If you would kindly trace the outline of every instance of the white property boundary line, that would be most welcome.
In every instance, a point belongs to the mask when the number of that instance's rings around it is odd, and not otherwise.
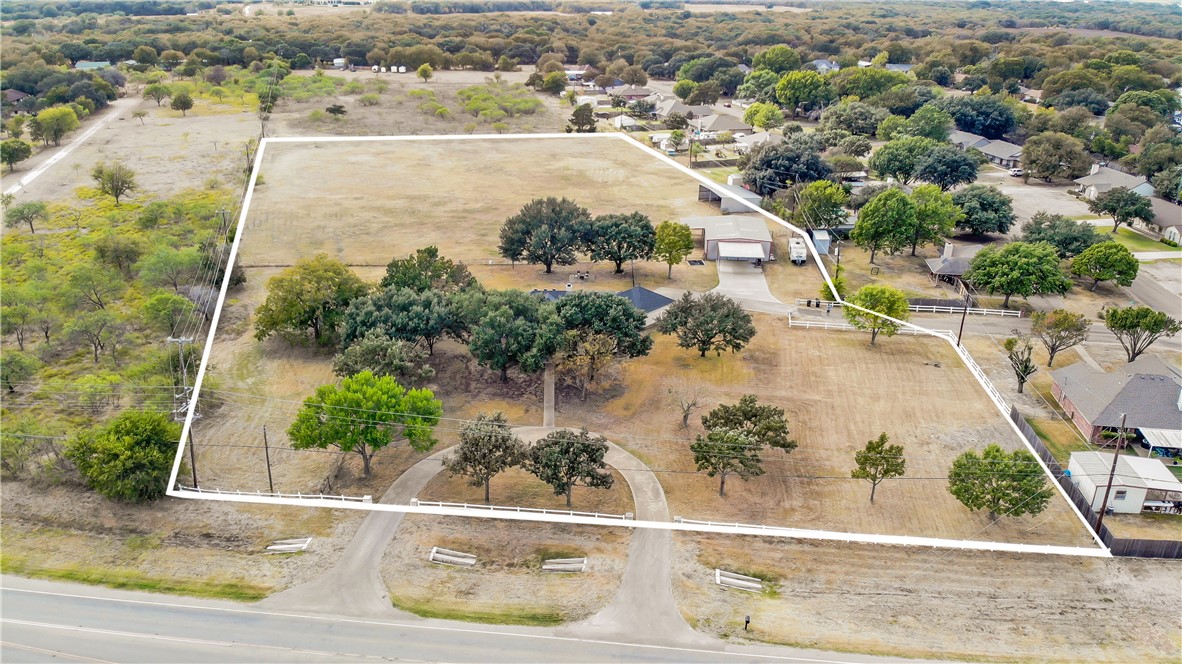
[[[328,507],[453,516],[592,525],[623,525],[629,527],[866,543],[937,547],[941,548],[1101,557],[1110,557],[1110,553],[1014,423],[1009,419],[1009,406],[983,374],[971,369],[977,365],[951,337],[917,325],[878,314],[841,300],[819,255],[803,230],[744,200],[734,198],[750,210],[802,237],[834,299],[848,306],[885,318],[905,327],[945,340],[961,358],[1017,436],[1038,461],[1044,472],[1091,535],[1099,548],[1090,548],[851,533],[802,529],[662,522],[634,520],[623,524],[617,521],[589,517],[519,513],[472,512],[447,508],[340,501],[206,493],[177,489],[177,478],[192,428],[196,408],[229,287],[230,269],[226,270],[210,325],[165,495],[180,498],[309,507]],[[620,140],[703,184],[715,185],[713,180],[684,166],[622,133],[562,134],[503,134],[337,137],[299,137],[263,138],[259,144],[247,191],[243,201],[227,266],[235,264],[264,155],[269,144],[384,142],[542,140]]]

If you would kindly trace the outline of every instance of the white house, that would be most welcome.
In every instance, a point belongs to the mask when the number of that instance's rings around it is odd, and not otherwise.
[[[815,59],[806,64],[806,68],[811,68],[823,75],[840,69],[840,65],[836,62],[830,59]]]
[[[1077,191],[1089,200],[1094,200],[1100,195],[1116,187],[1124,187],[1143,196],[1154,196],[1154,188],[1144,177],[1125,173],[1099,165],[1093,164],[1089,175],[1073,180],[1078,186]]]
[[[700,134],[717,134],[723,132],[752,134],[752,127],[748,125],[738,118],[730,115],[711,115],[691,120],[690,127]]]
[[[627,115],[620,115],[612,119],[611,124],[617,129],[625,131],[635,131],[643,129],[643,125],[633,118]]]
[[[764,218],[752,216],[732,215],[728,216],[683,218],[682,222],[694,230],[702,229],[705,251],[707,260],[727,260],[752,262],[772,260],[772,238]]]
[[[1154,507],[1166,502],[1182,500],[1182,484],[1160,460],[1122,454],[1118,457],[1107,505],[1116,513],[1140,513],[1147,507]],[[1093,510],[1101,509],[1112,468],[1113,453],[1090,452],[1073,452],[1070,456],[1068,467],[1071,481],[1089,502]]]
[[[979,151],[983,153],[993,163],[1004,168],[1011,168],[1019,166],[1022,147],[1003,140],[994,140],[978,147]]]
[[[1155,219],[1152,225],[1165,238],[1182,245],[1182,206],[1152,195],[1150,202],[1155,215]]]

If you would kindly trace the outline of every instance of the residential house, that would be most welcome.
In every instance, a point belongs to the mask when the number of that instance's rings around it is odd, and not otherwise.
[[[632,288],[616,294],[629,300],[634,306],[647,314],[657,311],[672,303],[673,299],[656,292],[640,286],[636,286]]]
[[[704,202],[720,202],[720,210],[723,214],[744,213],[749,213],[751,209],[739,201],[745,201],[757,207],[761,207],[762,199],[760,195],[741,186],[731,184],[712,183],[698,185],[698,200]]]
[[[990,141],[979,135],[958,130],[952,130],[949,135],[949,141],[956,147],[962,150],[966,150],[972,148],[980,149],[982,146],[987,145]]]
[[[1099,195],[1117,187],[1124,187],[1143,196],[1154,196],[1154,190],[1152,186],[1144,177],[1126,173],[1094,163],[1088,175],[1074,180],[1078,186],[1077,191],[1083,195],[1087,200],[1095,200]]]
[[[709,106],[699,105],[688,105],[681,101],[676,99],[667,99],[657,103],[653,113],[658,119],[664,119],[675,113],[683,115],[690,119],[712,115],[713,111]]]
[[[719,114],[696,118],[690,121],[690,128],[700,135],[708,135],[715,136],[723,132],[740,133],[748,134],[754,132],[751,127],[735,116]]]
[[[1150,196],[1150,202],[1155,215],[1155,220],[1150,226],[1156,232],[1161,234],[1163,238],[1182,244],[1182,207],[1156,196]]]
[[[636,131],[641,130],[644,128],[642,124],[635,119],[627,115],[623,114],[612,119],[611,123],[614,128],[626,131]]]
[[[14,104],[25,98],[30,96],[30,95],[19,90],[11,89],[12,88],[3,90],[3,102],[10,104]]]
[[[753,71],[752,67],[746,64],[741,63],[736,66],[745,76],[751,74]]]
[[[1031,89],[1024,86],[1019,86],[1019,94],[1023,101],[1029,103],[1040,103],[1042,99],[1043,94],[1041,90]]]
[[[814,59],[805,65],[806,68],[810,68],[823,75],[840,69],[840,65],[836,62],[830,59]]]
[[[961,279],[969,267],[972,259],[983,247],[979,245],[955,245],[946,242],[940,256],[925,261],[929,269],[929,276],[933,282],[943,281],[954,284]]]
[[[112,67],[111,63],[107,61],[92,61],[82,60],[75,63],[75,68],[80,70],[89,71],[97,70]]]
[[[1094,441],[1099,440],[1103,431],[1120,431],[1123,413],[1127,432],[1145,429],[1175,431],[1182,430],[1182,373],[1152,355],[1143,355],[1133,362],[1126,364],[1111,372],[1097,370],[1082,362],[1067,366],[1051,372],[1052,394],[1083,435]]]
[[[759,131],[749,134],[743,134],[735,137],[735,144],[747,150],[766,143],[774,145],[784,142],[787,139],[781,134],[775,134],[764,131]]]
[[[564,71],[568,81],[572,82],[581,81],[586,73],[595,69],[588,65],[582,65],[580,66],[571,66]]]
[[[648,97],[654,93],[646,87],[631,85],[625,85],[623,86],[615,87],[608,89],[607,94],[621,96],[629,102],[640,100]]]
[[[766,222],[762,217],[734,215],[719,217],[697,217],[683,218],[682,222],[694,230],[703,230],[704,244],[707,260],[724,260],[743,261],[756,263],[772,259],[772,238]]]
[[[1161,460],[1121,454],[1117,455],[1115,473],[1113,469],[1114,453],[1082,451],[1071,453],[1068,465],[1070,480],[1080,491],[1095,512],[1105,508],[1117,514],[1138,514],[1144,511],[1175,511],[1174,501],[1182,500],[1182,484]]]
[[[1003,168],[1014,168],[1020,165],[1022,147],[1003,140],[990,141],[986,144],[977,148],[981,152],[986,155],[989,161]]]

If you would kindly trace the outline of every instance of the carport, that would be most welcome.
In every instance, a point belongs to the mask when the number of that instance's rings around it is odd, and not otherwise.
[[[764,257],[764,252],[761,244],[752,242],[732,241],[722,241],[718,243],[717,256],[718,260],[742,260],[746,261],[757,260],[762,260]]]

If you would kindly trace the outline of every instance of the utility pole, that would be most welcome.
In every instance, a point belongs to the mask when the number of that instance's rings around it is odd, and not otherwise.
[[[269,447],[268,443],[266,426],[264,423],[263,428],[264,447],[267,469],[269,488],[270,493],[275,494],[274,490],[271,466],[269,454]]]
[[[174,393],[174,403],[172,414],[174,421],[183,422],[186,418],[189,410],[192,393],[188,380],[188,358],[185,351],[187,345],[192,345],[193,337],[168,337],[165,341],[169,344],[176,344],[178,348],[178,360],[181,376],[180,393]],[[187,444],[194,488],[199,488],[196,468],[193,430],[190,426]],[[195,412],[194,421],[198,416]]]
[[[960,323],[957,340],[957,346],[960,347],[962,342],[963,332],[964,327],[967,316],[968,305],[966,301],[963,310],[962,315],[962,319]]]
[[[1117,444],[1104,496],[1097,519],[1095,528],[1098,535],[1101,528],[1105,514],[1115,475],[1120,453],[1125,439],[1125,432],[1126,414],[1121,412],[1121,428],[1119,436],[1117,440]]]

